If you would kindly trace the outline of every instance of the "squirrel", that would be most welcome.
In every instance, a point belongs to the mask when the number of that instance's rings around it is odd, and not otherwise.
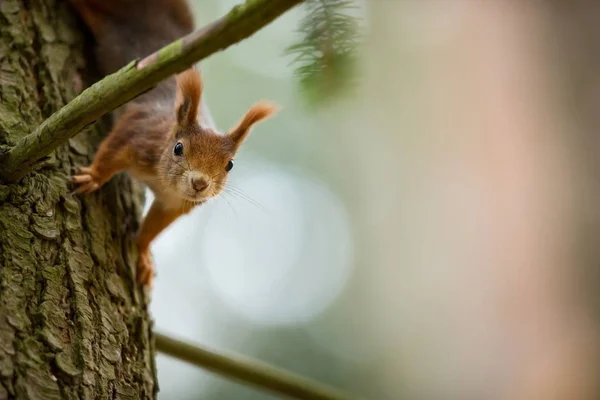
[[[263,100],[251,106],[235,127],[223,134],[208,125],[201,106],[203,85],[200,72],[192,67],[177,75],[172,76],[120,108],[112,129],[100,145],[91,164],[78,169],[71,181],[78,185],[74,193],[89,193],[97,190],[118,172],[125,171],[135,179],[144,183],[152,190],[155,198],[137,234],[139,254],[137,265],[138,282],[150,288],[155,273],[149,244],[168,226],[181,216],[219,194],[224,188],[237,151],[245,140],[254,124],[273,115],[279,107]],[[162,47],[193,31],[194,23],[191,11],[185,0],[69,0],[95,39],[95,52],[100,73],[109,75],[133,60],[148,56]]]

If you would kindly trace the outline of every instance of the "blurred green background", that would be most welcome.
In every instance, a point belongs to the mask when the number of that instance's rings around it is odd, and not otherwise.
[[[377,0],[357,2],[364,43],[359,49],[358,86],[352,94],[309,108],[294,77],[292,59],[283,55],[285,48],[299,39],[295,32],[304,9],[295,9],[249,39],[202,62],[206,101],[217,126],[224,131],[233,126],[253,102],[266,98],[284,107],[276,117],[257,125],[236,161],[231,176],[231,191],[172,225],[153,245],[158,274],[151,307],[159,331],[222,351],[253,357],[368,399],[513,400],[598,398],[597,267],[600,258],[595,241],[600,231],[598,157],[598,55],[600,7],[587,2],[435,0]],[[159,354],[158,369],[161,399],[266,399],[273,398]],[[199,27],[226,13],[237,0],[192,0]]]
[[[274,118],[257,126],[236,160],[230,183],[232,190],[176,224],[157,240],[154,249],[158,276],[151,306],[158,330],[224,351],[255,357],[302,375],[339,387],[345,387],[368,393],[353,377],[369,375],[369,366],[358,336],[347,332],[348,323],[357,323],[349,296],[356,261],[351,217],[343,185],[343,168],[330,168],[336,161],[343,162],[333,136],[322,119],[307,107],[293,74],[292,57],[283,57],[285,48],[301,38],[295,33],[304,9],[296,8],[249,39],[201,63],[205,87],[204,96],[216,125],[224,131],[235,124],[255,101],[267,99],[282,106],[280,113]],[[160,399],[267,399],[276,397],[223,380],[196,368],[160,355],[158,360]],[[226,13],[237,1],[191,1],[199,27]]]

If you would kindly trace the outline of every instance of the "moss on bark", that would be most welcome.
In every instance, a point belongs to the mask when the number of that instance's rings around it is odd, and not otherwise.
[[[135,261],[137,256],[133,236],[138,227],[143,192],[125,176],[117,176],[99,192],[83,197],[72,196],[68,177],[77,166],[87,165],[105,129],[98,124],[60,147],[45,160],[42,167],[14,184],[0,185],[0,399],[82,399],[103,398],[136,399],[155,398],[157,389],[151,337],[151,324],[144,295],[135,284]],[[0,0],[0,146],[11,145],[36,128],[46,118],[76,96],[86,84],[88,67],[84,53],[84,40],[81,28],[66,2],[61,0]]]

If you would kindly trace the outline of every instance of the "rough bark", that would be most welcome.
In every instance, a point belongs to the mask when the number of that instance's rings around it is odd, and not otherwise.
[[[155,398],[157,390],[147,299],[135,283],[135,263],[137,256],[133,235],[138,228],[142,193],[126,176],[118,176],[97,193],[80,197],[72,195],[68,178],[76,166],[87,165],[106,127],[98,124],[68,142],[44,161],[44,166],[14,184],[0,184],[0,399],[132,399]],[[80,92],[88,80],[87,71],[94,66],[86,62],[82,29],[66,2],[61,0],[0,0],[0,146],[12,145]]]

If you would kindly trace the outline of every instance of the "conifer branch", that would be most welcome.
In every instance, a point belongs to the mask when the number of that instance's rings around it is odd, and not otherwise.
[[[297,31],[300,36],[299,41],[286,49],[286,54],[294,57],[293,62],[296,66],[295,72],[301,86],[309,98],[309,104],[319,104],[351,88],[356,59],[356,52],[359,34],[359,28],[357,19],[349,14],[357,8],[353,0],[308,0],[304,2],[306,14]]]

